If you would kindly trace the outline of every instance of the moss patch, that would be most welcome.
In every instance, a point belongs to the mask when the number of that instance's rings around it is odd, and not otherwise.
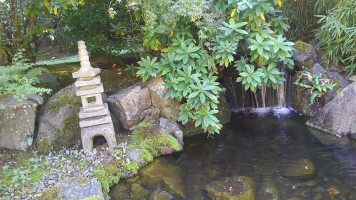
[[[63,199],[58,196],[59,193],[59,189],[56,185],[55,187],[46,189],[47,190],[44,190],[39,198],[39,200],[60,200]]]
[[[140,158],[143,162],[148,163],[152,162],[153,160],[153,156],[149,153],[151,152],[149,152],[145,149],[143,149],[141,153]]]
[[[75,113],[65,118],[64,123],[64,127],[56,132],[55,135],[54,141],[52,142],[54,150],[59,150],[63,148],[64,147],[71,147],[75,145],[76,144],[80,144],[80,140],[81,134],[80,136],[79,118],[78,113]]]
[[[121,175],[121,171],[118,167],[122,164],[118,162],[113,160],[113,161],[108,162],[97,168],[97,170],[94,174],[94,177],[101,183],[103,190],[103,192],[107,193],[110,191],[110,187],[119,182]]]
[[[137,174],[140,167],[140,165],[136,162],[130,162],[130,163],[123,165],[123,173],[125,173],[127,177],[130,176]]]
[[[312,45],[299,40],[297,42],[296,40],[294,47],[304,53],[305,53],[307,49],[311,49],[313,47]]]
[[[38,152],[41,154],[47,153],[51,148],[51,144],[48,140],[48,138],[44,137],[42,137],[38,139],[36,144]]]
[[[170,135],[160,132],[159,126],[150,122],[141,122],[135,129],[131,137],[135,140],[131,146],[131,147],[135,147],[148,151],[143,153],[145,155],[143,155],[146,159],[150,160],[149,155],[148,157],[147,152],[151,154],[153,156],[157,156],[163,153],[163,152],[166,147],[174,149],[176,151],[181,151],[183,148],[181,144],[177,141],[177,139]]]
[[[63,95],[62,95],[57,99],[49,104],[49,106],[48,110],[53,112],[57,112],[60,108],[68,104],[69,104],[74,107],[75,106],[81,103],[81,99],[78,97],[74,95],[70,96],[69,94],[65,94]]]

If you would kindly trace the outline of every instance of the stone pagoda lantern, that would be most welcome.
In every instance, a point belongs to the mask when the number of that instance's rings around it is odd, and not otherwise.
[[[88,153],[93,150],[93,141],[94,137],[99,136],[104,136],[106,140],[109,147],[114,148],[117,144],[115,136],[115,133],[110,113],[107,103],[103,103],[102,97],[102,93],[104,92],[103,84],[101,83],[100,72],[101,70],[98,68],[92,68],[89,59],[88,53],[84,41],[78,41],[78,45],[80,62],[81,68],[77,71],[72,74],[73,78],[76,78],[75,87],[77,87],[76,95],[81,97],[82,105],[79,115],[80,120],[81,136],[84,152]]]

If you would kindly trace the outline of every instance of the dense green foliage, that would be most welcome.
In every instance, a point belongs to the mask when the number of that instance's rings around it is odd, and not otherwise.
[[[69,46],[76,46],[78,40],[84,40],[89,50],[102,50],[111,55],[118,55],[123,49],[125,50],[132,42],[127,37],[128,33],[131,37],[135,34],[132,26],[136,26],[133,21],[131,25],[131,22],[125,6],[114,5],[111,9],[115,9],[116,14],[120,21],[114,20],[110,14],[113,11],[109,9],[110,0],[100,1],[102,0],[86,0],[85,3],[76,7],[69,7],[64,9],[61,20],[62,31],[56,33],[67,41]]]
[[[214,116],[217,112],[218,96],[223,90],[218,81],[218,75],[224,67],[235,66],[239,73],[237,81],[242,82],[246,89],[255,92],[258,88],[275,87],[283,82],[282,72],[278,70],[277,65],[293,66],[291,55],[293,43],[286,40],[282,34],[290,27],[284,22],[284,18],[279,14],[278,9],[281,5],[281,1],[258,0],[237,1],[233,0],[225,1],[189,1],[185,0],[173,1],[166,1],[130,0],[126,4],[137,21],[142,21],[142,44],[152,56],[145,56],[140,60],[137,74],[141,76],[144,81],[151,77],[163,76],[169,90],[167,98],[175,98],[183,102],[181,106],[179,120],[184,124],[192,121],[209,133],[217,133],[221,127],[218,119]]]
[[[325,50],[325,57],[336,64],[341,64],[345,66],[347,70],[349,70],[351,75],[353,73],[356,67],[356,36],[356,11],[355,9],[356,5],[356,1],[350,0],[342,0],[340,1],[334,2],[333,6],[326,15],[321,15],[319,20],[320,26],[316,33],[316,37],[319,41],[319,46]]]
[[[26,99],[26,95],[31,94],[36,94],[41,95],[45,93],[50,93],[51,91],[50,89],[37,87],[36,86],[39,82],[37,76],[48,71],[44,68],[34,67],[33,64],[27,62],[27,60],[23,58],[22,53],[23,52],[19,52],[14,55],[12,65],[0,67],[0,95],[13,95],[16,99],[21,100]]]

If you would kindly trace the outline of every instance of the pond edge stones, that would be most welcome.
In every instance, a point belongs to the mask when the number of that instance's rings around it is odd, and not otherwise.
[[[93,147],[93,137],[102,135],[106,138],[107,143],[110,148],[114,148],[117,144],[115,136],[115,133],[108,105],[102,101],[102,92],[104,92],[103,84],[101,83],[100,74],[99,76],[101,70],[98,68],[92,68],[89,61],[89,58],[84,41],[78,41],[78,45],[80,62],[81,68],[77,71],[72,74],[73,78],[77,78],[77,81],[75,83],[75,87],[77,87],[76,95],[81,97],[82,105],[79,113],[81,133],[81,136],[84,152],[88,153],[92,151]]]

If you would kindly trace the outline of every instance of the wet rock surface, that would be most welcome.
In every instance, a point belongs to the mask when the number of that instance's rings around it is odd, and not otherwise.
[[[165,160],[160,158],[156,158],[154,162],[143,168],[140,172],[141,180],[142,180],[142,184],[147,186],[150,187],[156,187],[162,184],[162,185],[168,189],[174,194],[182,198],[186,198],[185,189],[185,185],[183,177],[180,175],[183,173],[181,168],[179,166],[173,165]]]
[[[240,177],[237,176],[233,177],[229,177],[222,181],[218,181],[208,184],[205,188],[209,197],[213,199],[232,200],[253,200],[255,199],[255,195],[254,182],[251,178],[242,176]]]
[[[284,170],[283,169],[282,175],[287,178],[294,179],[305,179],[310,178],[316,175],[316,170],[314,165],[312,161],[308,159],[300,159],[293,162]]]

